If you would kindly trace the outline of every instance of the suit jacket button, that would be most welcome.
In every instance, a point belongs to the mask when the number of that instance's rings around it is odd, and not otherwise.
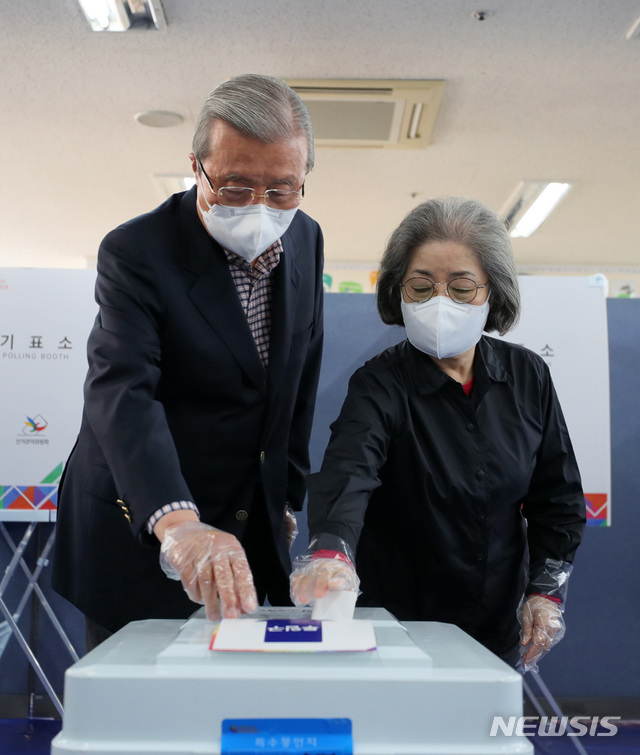
[[[261,463],[264,463],[265,459],[265,452],[261,450],[259,458]]]
[[[235,518],[239,521],[246,521],[248,517],[248,515],[247,511],[243,510],[238,510],[235,515]]]
[[[117,499],[117,502],[120,506],[123,512],[125,517],[129,523],[132,523],[132,519],[129,508],[128,507],[125,502],[121,499]]]

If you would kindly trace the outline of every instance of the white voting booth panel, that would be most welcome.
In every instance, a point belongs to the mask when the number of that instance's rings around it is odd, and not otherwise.
[[[433,622],[400,624],[384,609],[356,609],[356,619],[372,620],[378,649],[368,652],[295,653],[211,652],[208,647],[214,624],[195,617],[187,622],[156,620],[133,622],[68,669],[65,680],[65,716],[62,730],[52,743],[52,755],[86,752],[96,755],[204,753],[214,755],[222,752],[267,753],[306,752],[264,741],[264,749],[221,750],[222,724],[225,720],[287,719],[348,720],[352,728],[352,752],[358,755],[482,755],[534,753],[526,737],[490,735],[493,718],[522,716],[522,677],[456,627]],[[272,609],[284,616],[292,609]]]
[[[86,343],[96,308],[92,292],[96,271],[0,268],[0,383],[3,387],[0,411],[0,569],[4,570],[0,583],[0,661],[14,649],[8,640],[15,638],[60,714],[64,711],[55,691],[21,629],[20,617],[28,612],[31,596],[35,595],[72,658],[77,661],[78,656],[38,582],[54,545],[55,529],[48,533],[45,547],[38,554],[35,568],[31,570],[25,555],[38,528],[56,520],[58,485],[66,458],[76,437],[82,411],[82,387],[87,368]],[[17,606],[6,603],[11,588],[23,592]],[[26,523],[24,531],[6,529],[5,523]],[[3,552],[10,554],[8,564],[2,563]]]

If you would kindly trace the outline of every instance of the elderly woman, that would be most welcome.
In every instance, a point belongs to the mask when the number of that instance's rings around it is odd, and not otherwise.
[[[392,234],[382,259],[377,291],[378,310],[384,323],[405,326],[407,339],[370,360],[353,375],[319,473],[310,476],[308,514],[311,542],[309,550],[297,561],[291,578],[292,598],[297,605],[312,603],[332,589],[358,589],[354,565],[362,583],[358,606],[383,606],[401,620],[432,620],[455,624],[512,665],[537,669],[537,660],[564,634],[563,609],[572,561],[585,524],[585,506],[579,473],[562,412],[545,361],[524,347],[484,336],[483,331],[505,334],[518,320],[520,305],[517,276],[508,234],[499,218],[483,204],[471,199],[444,198],[427,201],[415,208]]]

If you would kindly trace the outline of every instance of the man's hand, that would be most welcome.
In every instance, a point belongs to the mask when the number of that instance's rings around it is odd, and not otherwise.
[[[243,548],[235,536],[199,522],[193,512],[173,512],[161,518],[154,528],[154,532],[162,542],[160,558],[160,565],[167,576],[173,579],[180,579],[189,598],[197,603],[204,604],[207,618],[213,622],[220,618],[219,598],[223,618],[237,618],[242,613],[251,613],[257,609],[258,604],[251,571]]]
[[[522,657],[520,670],[524,673],[530,670],[539,671],[537,663],[547,652],[563,638],[566,628],[561,608],[557,603],[541,595],[531,595],[524,601],[518,612],[518,619],[521,625],[521,642],[520,652]]]

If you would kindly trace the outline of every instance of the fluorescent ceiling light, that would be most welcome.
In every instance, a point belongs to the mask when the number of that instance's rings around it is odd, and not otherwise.
[[[166,30],[166,22],[160,0],[77,0],[90,26],[93,31],[105,31],[120,32],[135,29],[151,29]]]
[[[640,15],[629,28],[626,34],[626,40],[629,41],[633,39],[640,38]]]
[[[534,233],[566,194],[572,185],[568,183],[539,181],[522,181],[503,209],[500,214],[504,219],[511,237],[528,237]]]
[[[78,0],[83,12],[93,31],[125,31],[129,28],[130,24],[128,17],[121,4],[116,3],[115,0]]]

